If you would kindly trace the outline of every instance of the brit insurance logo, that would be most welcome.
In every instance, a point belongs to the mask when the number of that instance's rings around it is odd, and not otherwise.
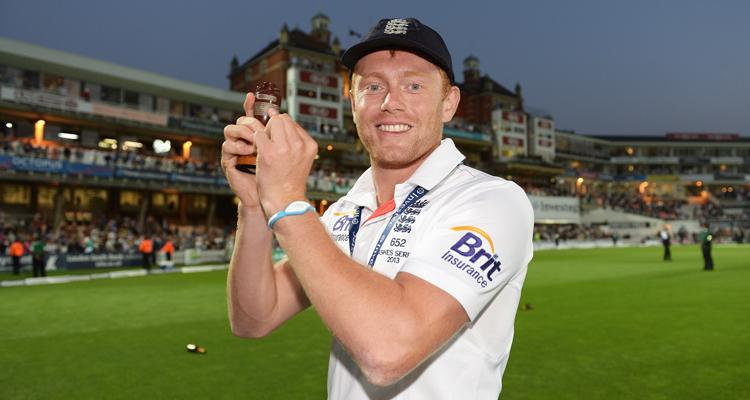
[[[488,234],[478,227],[470,226],[457,226],[450,229],[459,232],[465,232],[463,236],[450,247],[440,258],[454,267],[464,272],[483,288],[493,281],[493,275],[501,271],[499,257],[494,248],[494,243]]]
[[[349,238],[348,233],[352,225],[354,218],[355,210],[343,212],[333,212],[334,220],[333,224],[331,227],[331,237],[333,241],[340,242],[348,242]]]
[[[334,217],[336,217],[332,228],[332,232],[343,232],[341,231],[349,232],[354,216],[355,211],[353,209],[352,211],[342,212],[333,212]]]

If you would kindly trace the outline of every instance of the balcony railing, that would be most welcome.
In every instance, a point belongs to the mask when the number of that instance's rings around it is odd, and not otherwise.
[[[6,86],[1,86],[0,91],[0,100],[5,101],[63,111],[82,113],[107,118],[113,118],[159,126],[167,126],[167,115],[97,102],[91,102],[75,96],[66,96],[39,90],[26,89]]]
[[[178,117],[170,116],[164,113],[158,113],[120,105],[86,100],[77,96],[63,95],[46,91],[6,86],[0,86],[0,101],[26,105],[34,107],[41,107],[52,110],[79,113],[102,118],[111,118],[128,122],[174,128],[185,131],[200,133],[213,137],[222,138],[225,123],[208,118]]]
[[[0,155],[0,171],[11,171],[33,173],[54,174],[80,176],[94,178],[111,178],[156,180],[174,183],[211,185],[220,186],[229,186],[224,176],[218,173],[193,173],[176,171],[168,172],[157,169],[136,168],[114,165],[100,165],[74,162],[60,159],[54,160],[43,158],[6,155]]]

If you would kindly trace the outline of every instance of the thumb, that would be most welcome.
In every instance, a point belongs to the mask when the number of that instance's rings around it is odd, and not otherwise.
[[[277,115],[280,115],[280,112],[278,108],[274,107],[269,107],[267,110],[268,117],[270,118]]]
[[[255,96],[252,92],[248,92],[250,93],[247,93],[246,98],[243,104],[244,112],[245,110],[245,115],[248,116],[252,117],[253,115],[253,109],[255,100]]]

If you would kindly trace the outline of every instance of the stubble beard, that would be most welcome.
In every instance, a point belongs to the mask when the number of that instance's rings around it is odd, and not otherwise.
[[[368,149],[370,156],[370,162],[373,167],[375,167],[386,170],[393,170],[409,168],[424,161],[439,145],[439,141],[424,152],[420,154],[415,152],[411,149],[407,149],[404,155],[400,157],[383,157],[373,153]],[[369,146],[365,145],[366,149]]]

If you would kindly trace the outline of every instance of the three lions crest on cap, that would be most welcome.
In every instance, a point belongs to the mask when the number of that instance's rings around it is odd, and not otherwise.
[[[387,22],[384,28],[384,34],[406,34],[409,23],[409,21],[405,19],[392,19]]]

